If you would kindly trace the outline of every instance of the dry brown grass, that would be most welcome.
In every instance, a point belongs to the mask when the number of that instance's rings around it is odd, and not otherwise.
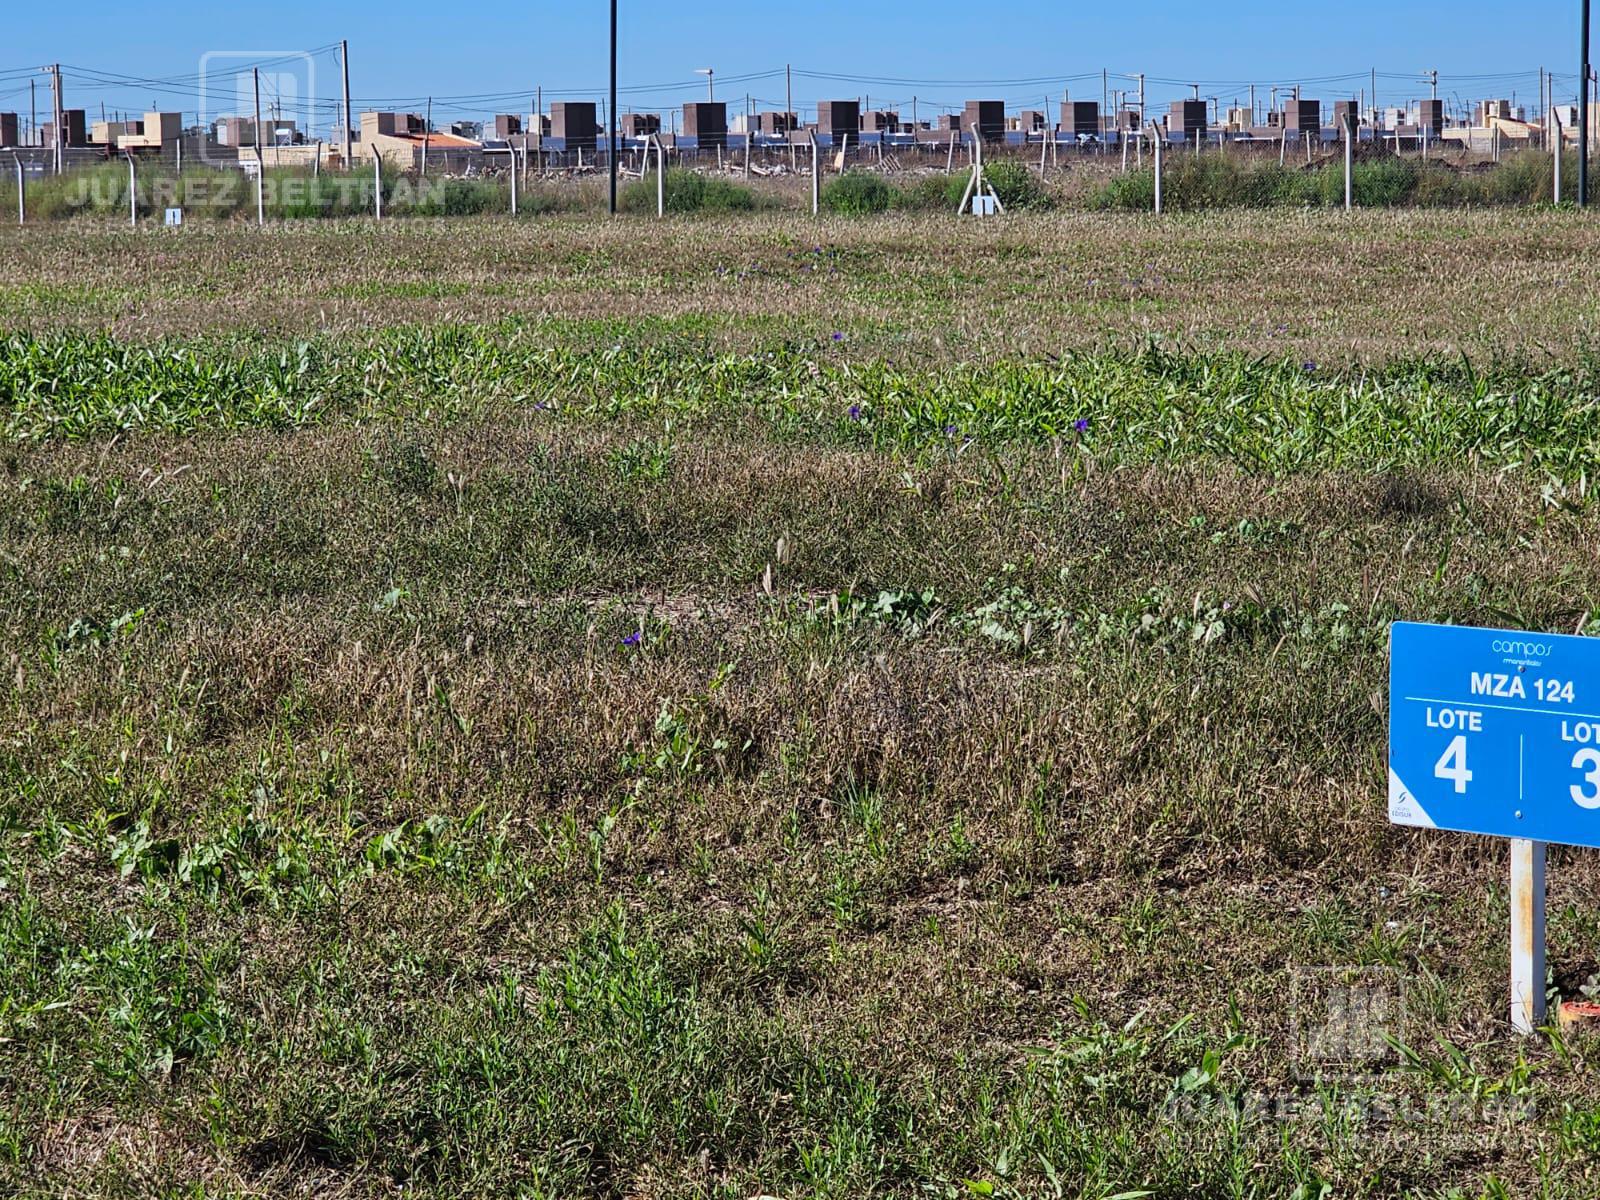
[[[9,924],[6,987],[21,1014],[3,1045],[14,1178],[105,1193],[207,1180],[273,1194],[494,1193],[548,1171],[554,1194],[898,1194],[985,1177],[1026,1196],[1047,1187],[1039,1154],[1074,1188],[1215,1194],[1241,1175],[1280,1195],[1310,1172],[1355,1195],[1504,1182],[1581,1196],[1584,1142],[1561,1109],[1595,1110],[1593,1070],[1503,1038],[1503,864],[1496,844],[1389,829],[1382,817],[1382,629],[1390,614],[1566,627],[1600,604],[1594,524],[1504,481],[1457,471],[1384,479],[1329,474],[1270,482],[1214,468],[1070,471],[1048,450],[918,461],[733,438],[678,444],[659,480],[618,469],[629,433],[511,420],[444,430],[325,429],[265,442],[256,436],[25,449],[0,483],[5,623],[9,887],[27,895],[31,930]],[[1455,1083],[1394,1071],[1380,1087],[1413,1099],[1502,1085],[1527,1053],[1536,1118],[1397,1130],[1161,1116],[1173,1080],[1237,1028],[1247,1039],[1225,1058],[1224,1092],[1316,1095],[1293,1075],[1286,994],[1292,966],[1388,964],[1413,982],[1411,1041],[1465,1046],[1474,1075]],[[611,1072],[668,1081],[681,1046],[583,1041],[614,1035],[573,1009],[574,1044],[538,1016],[566,956],[618,912],[722,1045],[636,1130]],[[1594,967],[1593,860],[1561,852],[1552,866],[1552,959],[1567,987]],[[136,820],[186,853],[259,820],[275,829],[205,886],[152,850],[123,876],[114,857]],[[1012,587],[1040,612],[1028,654],[1002,648],[960,619]],[[1240,610],[1220,642],[1115,632],[1131,610],[1171,621],[1226,600]],[[819,595],[933,590],[921,627],[830,610]],[[183,1042],[171,1068],[149,1064],[166,1018],[149,1001],[226,1014],[216,1041]],[[1094,1019],[1116,1028],[1142,1010],[1152,1032],[1189,1017],[1189,1032],[1140,1050],[1136,1067],[1100,1057]],[[115,952],[125,920],[183,951],[140,971]],[[1041,1093],[1028,1071],[1041,1044],[1070,1056],[1065,1094]],[[528,1007],[504,1030],[483,1012],[508,979]],[[381,837],[431,819],[442,832],[373,861]],[[138,608],[138,627],[102,641],[65,632]],[[702,1121],[702,1085],[742,1114],[729,1127]],[[579,956],[627,993],[631,972],[592,947]],[[874,1089],[877,1119],[860,1110],[840,1071]],[[114,1142],[131,1169],[120,1185],[103,1168]],[[1044,1132],[1082,1120],[1082,1145]],[[277,855],[304,862],[304,875],[267,869]]]
[[[1598,317],[1595,230],[1575,214],[1525,211],[1408,211],[1355,214],[1261,212],[1167,218],[1062,213],[1018,215],[988,224],[936,216],[814,220],[792,214],[666,221],[585,217],[286,224],[261,231],[246,225],[192,225],[177,233],[84,223],[0,231],[0,296],[10,324],[24,328],[107,327],[130,336],[240,329],[293,333],[444,320],[486,320],[513,313],[656,321],[735,347],[781,330],[803,338],[849,328],[865,354],[947,357],[1043,353],[1154,337],[1207,348],[1308,356],[1326,362],[1432,352],[1486,354],[1508,349],[1560,360],[1587,345]]]

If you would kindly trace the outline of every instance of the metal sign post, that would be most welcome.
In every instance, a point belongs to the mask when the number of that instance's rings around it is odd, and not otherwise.
[[[1511,918],[1510,1018],[1514,1029],[1523,1034],[1531,1033],[1546,1020],[1546,843],[1514,837],[1510,842]]]
[[[1389,819],[1396,824],[1482,834],[1511,839],[1511,1020],[1519,1033],[1533,1032],[1545,1019],[1545,846],[1554,843],[1600,848],[1600,639],[1480,628],[1398,623],[1391,627],[1388,799]]]

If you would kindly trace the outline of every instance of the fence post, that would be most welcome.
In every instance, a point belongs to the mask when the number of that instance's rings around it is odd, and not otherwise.
[[[1152,123],[1151,131],[1154,159],[1154,211],[1158,214],[1162,213],[1163,203],[1163,167],[1164,153],[1163,140],[1160,136],[1158,127]]]
[[[510,215],[515,216],[518,212],[518,179],[519,161],[517,149],[514,144],[508,144],[511,159],[509,177],[510,175]]]
[[[1344,206],[1347,212],[1353,208],[1353,149],[1355,133],[1355,116],[1347,112],[1343,120],[1345,137],[1344,156]]]
[[[17,181],[18,211],[18,221],[19,225],[25,224],[26,215],[25,200],[25,179],[23,166],[18,155],[13,152]]]
[[[1560,119],[1552,106],[1550,114],[1554,129],[1553,162],[1553,203],[1557,205],[1561,203],[1561,164],[1563,149],[1563,135]]]
[[[815,217],[820,211],[820,175],[818,142],[814,131],[810,131],[810,142],[812,158],[812,174],[811,181],[812,203],[812,212]]]
[[[664,143],[657,132],[654,136],[657,155],[657,197],[658,219],[664,218],[665,206],[665,177],[667,169],[667,163]]]
[[[130,226],[136,227],[137,219],[136,167],[133,155],[129,151],[128,156],[129,180]]]

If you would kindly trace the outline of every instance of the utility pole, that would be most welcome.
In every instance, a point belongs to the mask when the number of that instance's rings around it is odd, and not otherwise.
[[[35,86],[36,81],[30,77],[29,83],[30,105],[30,131],[29,144],[31,145],[38,132]]]
[[[797,122],[793,120],[794,110],[792,95],[792,68],[791,64],[786,64],[785,70],[786,78],[786,109],[784,121],[785,132],[790,151],[790,164],[792,174],[797,168],[796,148],[794,141],[794,126]]]
[[[431,96],[428,96],[427,101],[422,149],[422,160],[420,174],[421,179],[426,179],[427,166],[431,132]],[[447,165],[448,163],[448,150],[447,152]]]
[[[52,118],[53,168],[55,173],[59,175],[63,168],[64,155],[63,106],[60,65],[55,63],[48,70],[52,78]]]
[[[609,179],[608,210],[611,215],[615,215],[618,207],[618,174],[616,129],[618,125],[617,100],[618,91],[617,78],[618,13],[617,0],[610,0],[610,52],[609,107],[607,125],[607,146]]]
[[[259,80],[259,68],[252,68],[254,95],[254,137],[257,166],[257,195],[258,225],[264,225],[264,161],[261,140],[261,118]]]
[[[1436,69],[1429,71],[1430,79],[1430,99],[1437,99],[1437,89],[1438,71]]]
[[[350,85],[348,54],[348,42],[343,40],[340,44],[341,49],[340,53],[342,76],[344,119],[343,142],[343,168],[348,172],[351,168],[352,143]]]
[[[1589,118],[1590,44],[1590,0],[1581,0],[1580,65],[1579,111],[1577,204],[1581,208],[1587,207],[1588,176]]]

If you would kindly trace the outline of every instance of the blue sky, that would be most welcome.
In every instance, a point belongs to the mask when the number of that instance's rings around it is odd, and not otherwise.
[[[805,112],[819,99],[861,96],[908,110],[914,95],[923,117],[969,98],[1002,98],[1015,107],[1059,100],[1064,89],[1083,99],[1100,99],[1102,67],[1116,73],[1146,72],[1152,104],[1189,94],[1189,80],[1226,103],[1256,81],[1263,106],[1270,86],[1303,83],[1305,95],[1329,100],[1360,94],[1375,66],[1381,103],[1426,95],[1420,72],[1436,67],[1446,101],[1516,95],[1519,102],[1534,100],[1540,66],[1560,72],[1559,101],[1576,91],[1577,4],[1542,2],[1514,8],[1484,0],[1401,0],[1382,12],[1370,6],[1288,5],[1281,0],[1085,5],[926,0],[914,5],[811,2],[765,6],[746,0],[622,0],[621,83],[624,109],[660,111],[705,95],[696,68],[715,68],[718,98],[740,107],[748,91],[762,108],[783,107],[785,63],[793,63],[795,106]],[[237,6],[170,0],[156,5],[77,3],[68,22],[54,6],[27,3],[8,13],[0,53],[0,110],[29,111],[28,79],[35,76],[41,113],[50,105],[41,63],[62,62],[68,106],[139,112],[152,107],[213,115],[237,110],[241,68],[267,60],[265,103],[326,129],[338,94],[338,60],[328,46],[349,38],[355,107],[420,107],[431,93],[436,124],[501,111],[526,111],[538,85],[546,100],[597,97],[606,82],[607,7],[604,0],[518,3],[484,0],[469,5],[316,3],[294,0]],[[306,60],[270,61],[280,51],[309,51]]]

